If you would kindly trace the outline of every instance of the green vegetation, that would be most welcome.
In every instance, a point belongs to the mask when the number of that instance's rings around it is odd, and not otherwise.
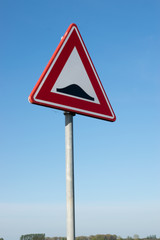
[[[120,236],[108,234],[104,235],[100,234],[96,235],[86,236],[80,236],[76,237],[76,240],[160,240],[160,238],[157,238],[156,235],[151,235],[145,238],[139,238],[139,236],[140,235],[136,234],[132,237],[128,236],[127,238],[123,238]],[[67,240],[67,238],[63,237],[46,237],[45,240]]]
[[[145,238],[140,238],[138,234],[136,234],[132,237],[128,236],[127,238],[123,238],[120,236],[108,234],[104,235],[100,234],[96,235],[86,236],[80,236],[76,237],[76,240],[160,240],[160,238],[157,238],[156,235],[152,235],[148,236]],[[65,237],[45,237],[45,234],[29,234],[27,235],[22,235],[20,238],[20,240],[67,240],[67,238]],[[2,238],[0,238],[0,240],[5,240]]]
[[[20,240],[45,240],[45,234],[30,234],[26,235],[22,235],[20,238]]]

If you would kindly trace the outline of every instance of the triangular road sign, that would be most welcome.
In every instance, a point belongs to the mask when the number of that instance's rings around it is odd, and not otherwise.
[[[62,38],[57,48],[46,67],[37,83],[31,93],[28,100],[32,103],[67,111],[85,115],[110,121],[115,121],[116,117],[109,101],[99,78],[85,45],[78,29],[75,24],[71,24],[65,34]]]

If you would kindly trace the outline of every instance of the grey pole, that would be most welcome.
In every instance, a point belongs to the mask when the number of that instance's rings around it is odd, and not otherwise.
[[[66,162],[66,191],[67,211],[67,240],[75,240],[75,213],[74,194],[74,160],[73,141],[73,118],[74,114],[69,112],[65,112],[65,142]]]

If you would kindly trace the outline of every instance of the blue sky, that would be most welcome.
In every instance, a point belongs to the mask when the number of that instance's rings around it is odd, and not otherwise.
[[[66,236],[65,158],[64,127],[64,116],[62,111],[29,104],[28,97],[56,48],[61,38],[71,23],[76,23],[80,31],[99,76],[117,117],[116,122],[112,123],[78,115],[74,117],[75,188],[76,210],[76,235],[108,234],[115,234],[124,237],[138,234],[141,238],[155,233],[160,238],[160,173],[160,111],[159,107],[160,103],[160,27],[160,1],[145,0],[83,1],[53,1],[49,0],[43,1],[16,1],[0,0],[0,26],[1,30],[0,47],[0,92],[1,96],[0,139],[0,236],[7,240],[18,240],[22,234],[37,233],[44,233],[48,236]]]

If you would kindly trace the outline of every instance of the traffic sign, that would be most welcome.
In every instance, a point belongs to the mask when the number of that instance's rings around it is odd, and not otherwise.
[[[116,117],[107,96],[91,59],[85,45],[80,33],[76,25],[75,24],[71,24],[62,38],[57,48],[43,72],[40,78],[31,93],[28,100],[32,103],[67,111],[80,114],[102,119],[110,121],[115,121]]]

